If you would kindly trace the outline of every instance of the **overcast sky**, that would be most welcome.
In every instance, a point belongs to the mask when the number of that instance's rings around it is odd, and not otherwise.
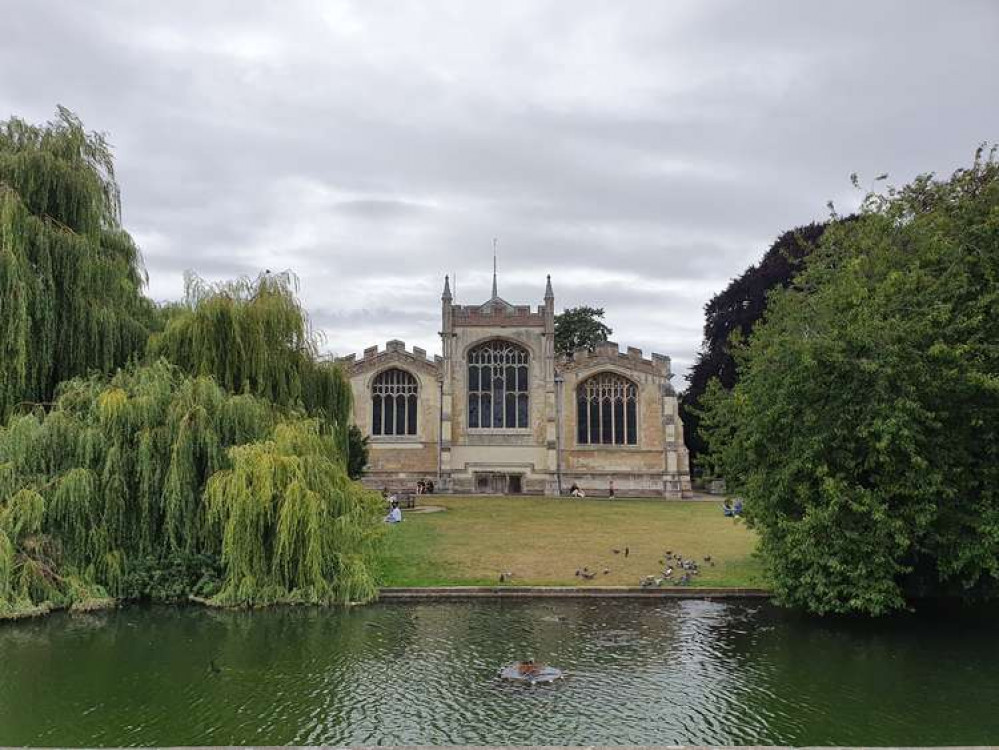
[[[899,184],[926,170],[945,174],[968,162],[980,141],[999,139],[999,1],[940,2],[580,2],[147,2],[0,0],[0,119],[12,114],[37,122],[51,119],[58,103],[76,111],[90,129],[106,131],[115,147],[126,227],[142,246],[154,299],[179,298],[186,268],[213,280],[289,267],[300,276],[303,299],[329,350],[342,355],[395,337],[439,352],[440,294],[445,272],[457,275],[457,303],[480,303],[489,296],[492,238],[499,237],[499,292],[509,302],[539,304],[550,272],[559,309],[584,303],[604,307],[617,342],[673,356],[678,386],[700,343],[703,304],[764,252],[782,230],[826,217],[829,199],[845,212],[858,201],[848,176],[856,170],[863,184],[885,171]]]

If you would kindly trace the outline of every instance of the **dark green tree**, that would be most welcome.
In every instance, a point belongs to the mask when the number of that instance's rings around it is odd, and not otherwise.
[[[711,379],[717,379],[726,390],[734,387],[738,378],[735,359],[730,349],[731,341],[746,340],[755,324],[762,319],[766,310],[768,296],[772,290],[786,288],[800,269],[804,258],[813,250],[824,232],[826,225],[814,223],[787,231],[780,235],[757,264],[752,266],[709,301],[705,307],[705,321],[703,342],[694,364],[687,376],[688,386],[680,399],[680,410],[684,425],[684,438],[692,460],[696,463],[705,446],[699,429],[701,400]]]
[[[575,351],[581,349],[591,349],[601,342],[607,341],[612,331],[602,320],[604,313],[604,309],[584,306],[567,309],[555,316],[555,348],[557,354],[569,356]]]
[[[745,496],[746,520],[757,529],[778,601],[818,613],[851,612],[879,615],[908,606],[915,596],[994,597],[999,591],[999,163],[979,151],[972,166],[943,181],[924,175],[904,188],[869,194],[856,221],[832,223],[793,286],[769,299],[766,320],[755,327],[746,346],[738,351],[739,378],[731,392],[716,384],[706,394],[704,423],[711,459],[733,490]]]
[[[348,433],[348,451],[347,472],[349,477],[354,480],[358,480],[363,476],[369,461],[369,440],[356,425],[350,425]]]

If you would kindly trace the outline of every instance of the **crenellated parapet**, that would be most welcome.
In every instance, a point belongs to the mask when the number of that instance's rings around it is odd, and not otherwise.
[[[559,368],[565,372],[588,369],[597,366],[617,366],[669,379],[672,377],[670,357],[653,352],[650,359],[644,358],[642,350],[634,347],[627,347],[626,351],[621,351],[618,343],[607,341],[597,344],[592,350],[586,349],[577,350],[569,357],[564,358],[559,364]]]
[[[378,344],[364,349],[362,357],[357,357],[354,353],[335,360],[345,367],[350,375],[358,374],[375,369],[379,369],[390,364],[402,364],[437,373],[442,363],[442,358],[438,356],[429,357],[425,349],[415,346],[408,350],[404,341],[394,339],[386,342],[384,349],[380,350]]]
[[[483,305],[457,306],[451,306],[452,325],[459,326],[529,327],[545,327],[546,306],[537,306],[535,311],[528,305],[511,305],[499,299],[495,299]]]

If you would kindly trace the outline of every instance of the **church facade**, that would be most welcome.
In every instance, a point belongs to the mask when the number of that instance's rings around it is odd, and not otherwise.
[[[566,494],[574,484],[590,495],[607,495],[612,482],[617,495],[680,497],[691,495],[688,459],[668,357],[655,353],[647,360],[638,349],[621,350],[610,341],[568,357],[556,357],[554,297],[549,276],[542,306],[512,305],[498,296],[494,277],[492,297],[482,305],[455,305],[445,277],[441,315],[442,356],[428,357],[425,351],[396,340],[338,360],[346,367],[354,396],[354,421],[370,439],[369,466],[363,481],[368,487],[413,490],[420,479],[434,480],[436,491],[469,494]]]

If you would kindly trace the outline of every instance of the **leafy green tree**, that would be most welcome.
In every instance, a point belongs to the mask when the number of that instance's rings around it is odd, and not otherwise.
[[[349,428],[348,435],[348,451],[347,472],[349,477],[354,480],[358,480],[363,476],[369,461],[369,440],[356,425],[351,424]]]
[[[141,556],[127,559],[120,593],[122,598],[132,600],[142,600],[171,603],[187,601],[192,595],[206,599],[217,594],[220,588],[223,574],[219,557],[215,554],[171,552],[164,554]]]
[[[747,346],[737,352],[740,378],[731,392],[716,385],[707,393],[704,425],[712,461],[734,490],[745,497],[746,519],[758,530],[778,601],[818,613],[851,612],[879,615],[908,606],[914,595],[994,597],[999,589],[999,177],[994,151],[986,157],[979,151],[972,166],[943,181],[924,175],[906,187],[868,195],[856,221],[831,224],[793,286],[771,298],[765,322],[755,327]]]
[[[575,351],[581,349],[592,349],[600,342],[606,341],[613,331],[602,320],[604,313],[604,309],[584,306],[567,309],[555,316],[555,348],[557,354],[569,356]]]
[[[137,248],[120,224],[120,206],[111,153],[104,135],[86,132],[76,116],[60,107],[57,119],[41,127],[14,118],[0,124],[0,422],[19,408],[52,401],[58,382],[93,371],[109,374],[135,356],[143,354],[154,307],[141,293],[146,277]]]

